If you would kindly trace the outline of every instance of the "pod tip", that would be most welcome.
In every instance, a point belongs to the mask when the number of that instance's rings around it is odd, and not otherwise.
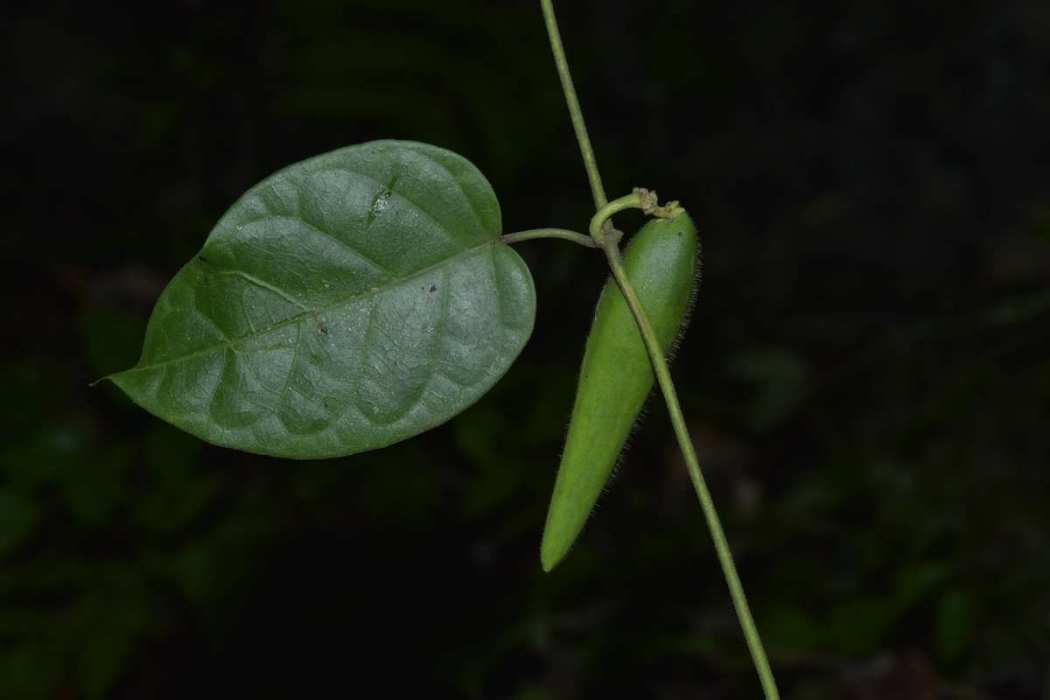
[[[545,573],[549,573],[561,561],[565,554],[564,548],[552,546],[551,541],[545,537],[541,546],[540,558],[542,568]]]

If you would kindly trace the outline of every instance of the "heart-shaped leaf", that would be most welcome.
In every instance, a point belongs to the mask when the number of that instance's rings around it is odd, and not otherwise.
[[[443,423],[481,397],[508,369],[531,333],[536,309],[532,278],[522,259],[501,240],[500,207],[488,181],[469,161],[447,150],[414,142],[380,141],[340,149],[290,166],[251,188],[219,221],[199,254],[183,267],[161,295],[150,318],[141,359],[135,367],[109,377],[141,407],[208,442],[252,452],[295,458],[342,456],[389,445]]]

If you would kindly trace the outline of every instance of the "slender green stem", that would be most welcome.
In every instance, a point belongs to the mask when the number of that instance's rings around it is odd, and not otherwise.
[[[579,102],[568,65],[553,7],[552,0],[540,0],[549,40],[574,129],[586,170],[596,209],[603,207],[607,201],[606,196]]]
[[[640,190],[609,203],[606,197],[562,44],[551,0],[540,0],[551,46],[573,125],[587,172],[597,212],[590,222],[589,232],[592,239],[605,253],[613,275],[633,314],[653,365],[653,370],[668,408],[675,434],[714,543],[719,561],[766,699],[779,700],[779,693],[741,583],[716,509],[702,474],[669,371],[665,356],[647,316],[624,269],[618,245],[622,234],[611,227],[610,219],[615,213],[631,208],[640,208],[653,215],[672,217],[680,211],[676,202],[663,207],[656,206],[655,194]]]
[[[601,206],[592,218],[589,225],[589,234],[600,247],[602,245],[605,232],[607,228],[606,224],[614,214],[630,209],[643,209],[643,203],[639,189],[632,193],[616,199]]]
[[[523,241],[545,238],[553,238],[567,240],[582,246],[598,249],[598,245],[590,236],[570,230],[554,228],[541,228],[501,235],[501,239],[504,243],[513,244]]]
[[[591,219],[589,226],[589,233],[593,240],[601,247],[608,231],[613,230],[610,221],[611,217],[617,213],[630,209],[639,209],[651,216],[667,219],[672,219],[685,212],[677,201],[670,202],[660,207],[655,192],[642,188],[635,188],[631,194],[623,196],[609,202],[600,208]]]
[[[739,578],[717,511],[701,471],[698,459],[677,396],[665,356],[645,311],[625,271],[616,239],[608,238],[601,244],[613,275],[634,317],[650,357],[656,379],[666,402],[675,434],[708,526],[732,600],[765,695],[767,700],[779,700],[779,693],[758,632],[753,620],[744,590]]]

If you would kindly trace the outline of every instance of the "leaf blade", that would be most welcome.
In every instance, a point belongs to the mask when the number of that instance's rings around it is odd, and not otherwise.
[[[443,149],[410,142],[384,141],[348,147],[290,166],[253,187],[221,218],[199,254],[178,273],[158,300],[149,324],[141,358],[137,366],[109,377],[143,408],[209,442],[257,453],[296,458],[341,456],[389,445],[442,423],[477,400],[506,371],[531,333],[536,301],[530,273],[519,256],[501,241],[499,205],[487,181],[468,161]]]

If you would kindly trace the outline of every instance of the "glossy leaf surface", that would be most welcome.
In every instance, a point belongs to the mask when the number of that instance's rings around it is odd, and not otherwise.
[[[159,299],[149,321],[142,356],[137,366],[109,377],[138,404],[163,419],[209,442],[252,452],[295,458],[342,456],[388,445],[443,423],[481,397],[506,371],[532,332],[536,300],[531,275],[521,258],[501,241],[500,207],[488,181],[470,162],[447,150],[414,142],[380,141],[340,149],[290,166],[251,188],[219,221],[200,252],[174,278]]]

